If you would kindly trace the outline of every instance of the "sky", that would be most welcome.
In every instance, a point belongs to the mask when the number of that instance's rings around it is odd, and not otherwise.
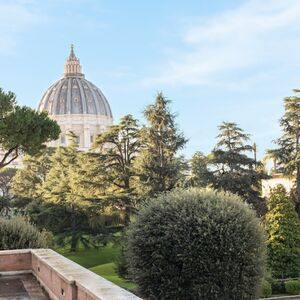
[[[0,88],[16,92],[18,103],[35,108],[47,88],[62,76],[64,63],[70,51],[70,44],[74,44],[76,56],[80,59],[86,78],[95,84],[103,91],[111,106],[115,124],[123,115],[130,114],[144,123],[142,111],[154,101],[156,93],[161,91],[172,101],[171,108],[177,115],[178,126],[189,140],[183,153],[190,158],[195,151],[210,152],[216,143],[217,127],[222,121],[233,121],[251,135],[252,142],[257,142],[259,158],[263,156],[265,150],[274,146],[272,141],[281,135],[278,121],[283,113],[283,98],[292,95],[294,88],[300,88],[300,0],[217,0],[213,1],[201,0],[153,0],[149,1],[133,0],[53,0],[49,1],[21,0],[0,0]]]

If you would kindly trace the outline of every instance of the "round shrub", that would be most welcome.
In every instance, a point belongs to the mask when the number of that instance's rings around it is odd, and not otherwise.
[[[37,248],[42,248],[47,247],[47,236],[43,233],[39,232],[34,226],[27,222],[23,219],[19,217],[14,217],[16,218],[8,219],[0,218],[0,250],[18,249]]]
[[[285,288],[287,293],[293,295],[299,295],[300,293],[300,281],[298,280],[289,280],[291,281],[286,281],[285,284]]]
[[[178,190],[162,195],[150,201],[140,210],[134,223],[130,225],[128,232],[128,243],[126,252],[131,276],[139,286],[142,294],[148,299],[198,299],[215,300],[254,299],[260,292],[260,287],[265,268],[265,239],[263,231],[255,214],[238,196],[226,193],[219,193],[209,190],[189,189],[191,190]]]

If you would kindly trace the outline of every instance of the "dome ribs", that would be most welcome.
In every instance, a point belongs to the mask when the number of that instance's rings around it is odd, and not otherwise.
[[[87,114],[92,115],[100,115],[112,119],[112,114],[110,106],[107,100],[100,89],[92,83],[84,78],[84,76],[81,72],[81,66],[79,60],[75,55],[73,46],[72,45],[69,57],[67,59],[65,65],[65,70],[63,78],[59,80],[49,87],[47,91],[44,94],[37,109],[41,111],[44,110],[48,111],[49,115],[70,115],[74,114],[79,115],[83,115]]]
[[[72,94],[72,88],[71,90],[72,84],[72,79],[70,78],[69,77],[68,82],[67,94],[66,107],[65,114],[71,114],[71,110]]]
[[[81,101],[82,109],[82,113],[85,114],[87,113],[87,100],[85,96],[85,94],[83,90],[83,86],[82,81],[84,81],[80,78],[76,78],[77,85],[79,89],[79,93]]]

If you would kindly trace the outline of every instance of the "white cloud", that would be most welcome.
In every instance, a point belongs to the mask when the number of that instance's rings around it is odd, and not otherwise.
[[[300,44],[300,0],[251,0],[237,8],[223,12],[185,29],[181,37],[181,42],[186,50],[182,52],[175,51],[168,58],[158,75],[145,79],[143,83],[147,85],[158,84],[183,85],[218,85],[231,87],[251,84],[263,78],[269,78],[270,74],[262,72],[275,64],[291,63],[296,60],[300,60],[299,50]]]
[[[22,0],[18,1],[0,1],[0,53],[9,53],[14,50],[17,44],[18,35],[25,31],[29,27],[35,25],[40,22],[45,20],[45,16],[43,16],[40,12],[36,10],[34,1],[26,1]]]

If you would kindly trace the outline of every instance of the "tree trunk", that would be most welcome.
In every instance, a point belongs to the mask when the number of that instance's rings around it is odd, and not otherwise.
[[[72,206],[71,223],[71,251],[74,252],[76,251],[76,246],[77,242],[76,235],[76,220],[75,211],[73,207]]]
[[[297,164],[296,173],[296,200],[295,198],[296,205],[296,209],[299,219],[300,217],[300,163]]]

